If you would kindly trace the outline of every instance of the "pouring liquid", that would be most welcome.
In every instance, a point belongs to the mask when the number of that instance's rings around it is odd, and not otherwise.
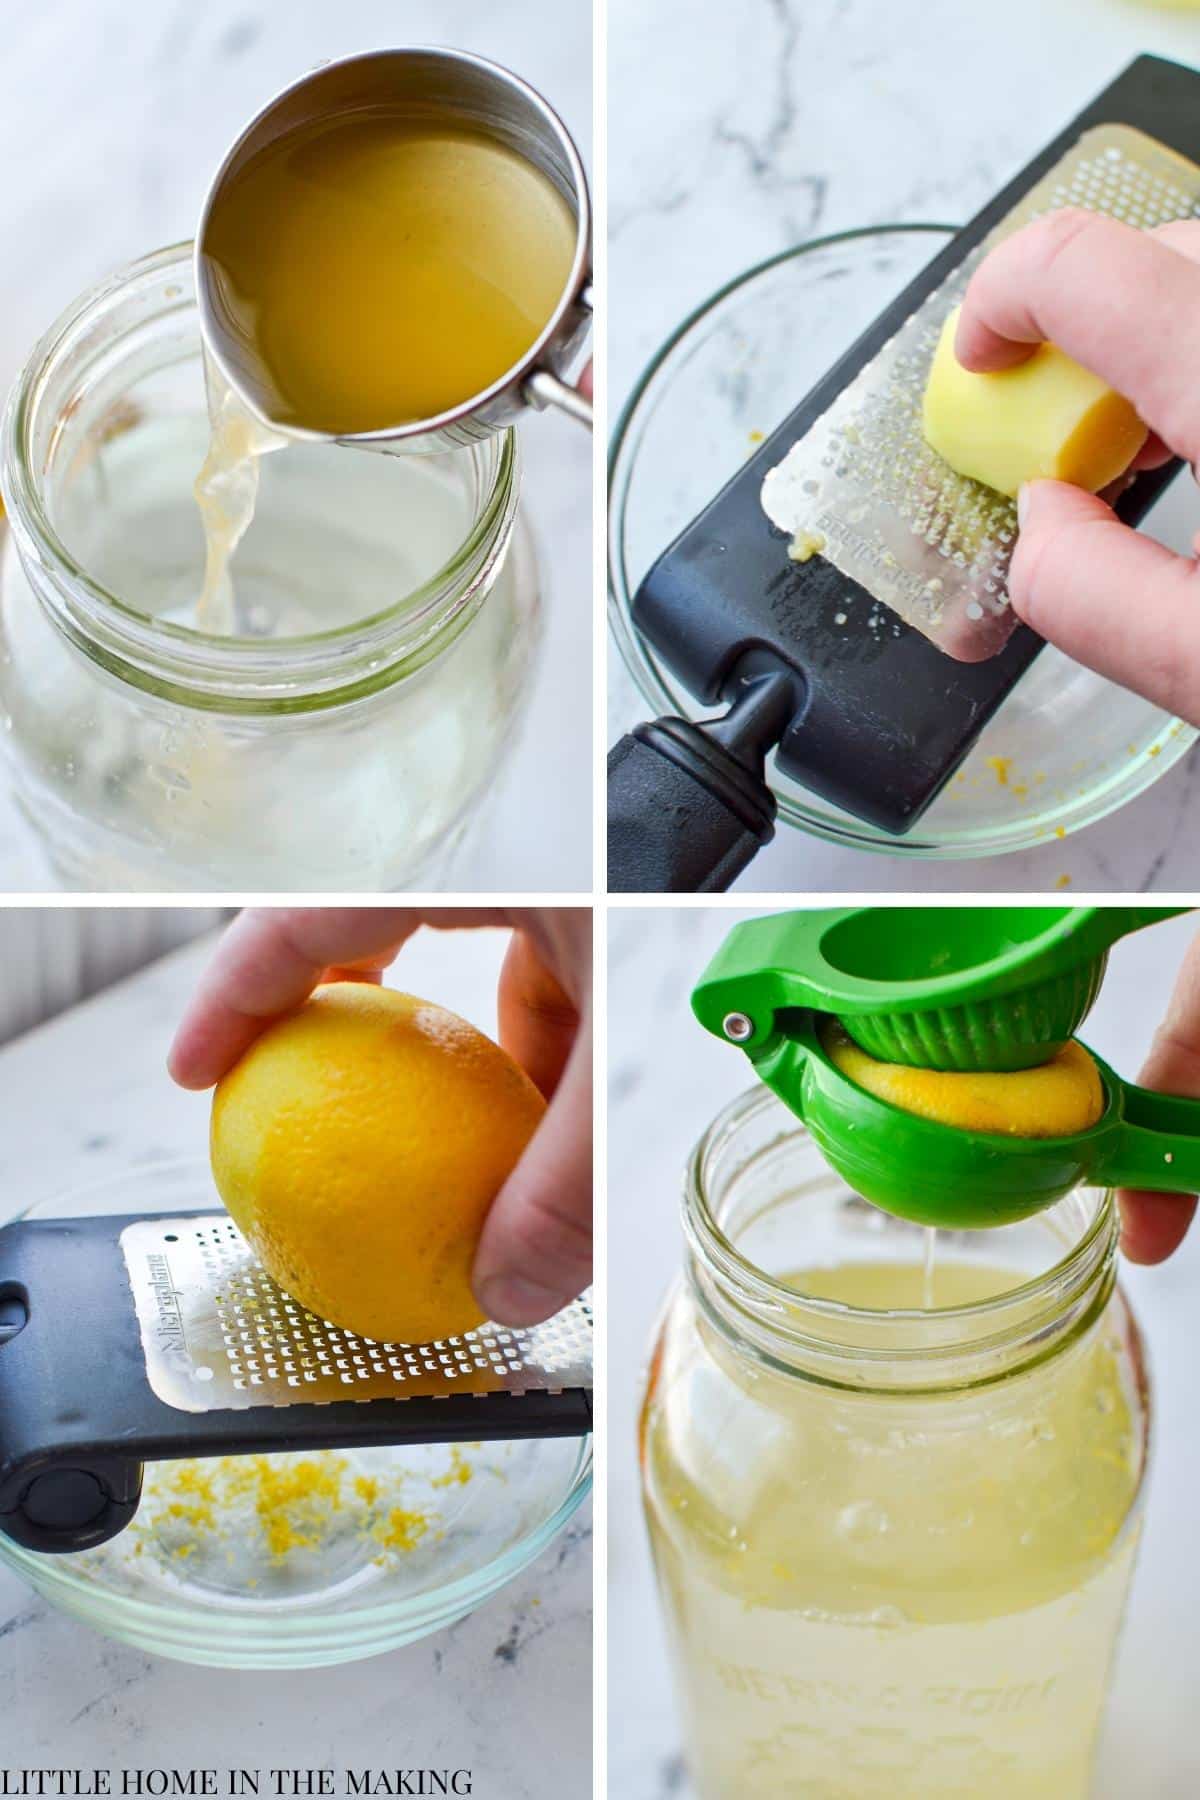
[[[285,447],[289,438],[257,418],[232,390],[205,351],[204,362],[210,433],[208,451],[193,487],[205,534],[205,565],[203,585],[195,612],[196,629],[210,635],[243,635],[246,622],[238,619],[231,569],[233,555],[252,522],[258,493],[261,457]]]
[[[206,568],[195,623],[214,635],[242,634],[230,563],[254,516],[261,457],[287,447],[292,431],[355,435],[434,417],[474,398],[506,375],[542,334],[566,285],[575,252],[576,220],[563,195],[539,169],[485,133],[399,116],[375,114],[315,122],[285,135],[258,153],[230,180],[210,221],[205,250],[218,268],[240,379],[264,417],[245,405],[206,356],[210,445],[194,490],[206,533]]]

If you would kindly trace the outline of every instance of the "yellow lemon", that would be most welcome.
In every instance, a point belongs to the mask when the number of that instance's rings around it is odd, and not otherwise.
[[[1072,1040],[1045,1065],[1013,1072],[947,1072],[877,1061],[839,1030],[828,1032],[824,1044],[834,1064],[858,1085],[900,1109],[934,1121],[977,1132],[1034,1138],[1072,1135],[1097,1123],[1104,1109],[1104,1094],[1097,1066],[1083,1046]]]
[[[211,1156],[216,1185],[227,1208],[272,1278],[310,1311],[361,1336],[383,1341],[424,1342],[461,1333],[483,1321],[469,1284],[472,1264],[487,1211],[533,1134],[546,1108],[538,1089],[500,1046],[450,1011],[408,995],[358,982],[325,985],[296,1011],[268,1029],[217,1086],[212,1112]]]

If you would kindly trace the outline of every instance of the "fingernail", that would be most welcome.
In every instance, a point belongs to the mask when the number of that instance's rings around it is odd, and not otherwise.
[[[1018,526],[1022,527],[1026,524],[1030,502],[1030,489],[1029,484],[1023,484],[1019,487],[1016,501],[1018,521]]]
[[[567,1298],[551,1288],[525,1278],[499,1275],[487,1278],[478,1285],[476,1292],[478,1301],[491,1318],[502,1324],[527,1325],[540,1322],[562,1308]]]

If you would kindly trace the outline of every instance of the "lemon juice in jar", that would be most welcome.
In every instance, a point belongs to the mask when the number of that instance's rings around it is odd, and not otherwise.
[[[804,1796],[816,1800],[913,1800],[970,1794],[973,1800],[1083,1800],[1136,1544],[1146,1448],[1147,1395],[1135,1324],[1113,1283],[1116,1232],[1110,1197],[1082,1190],[1030,1223],[941,1243],[928,1298],[920,1232],[867,1208],[824,1165],[802,1127],[761,1089],[728,1110],[695,1154],[685,1203],[692,1256],[657,1343],[642,1422],[645,1502],[683,1708],[686,1752],[702,1800]]]

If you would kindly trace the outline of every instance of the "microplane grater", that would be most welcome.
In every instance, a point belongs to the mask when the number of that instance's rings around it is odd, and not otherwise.
[[[455,1338],[422,1345],[382,1344],[339,1329],[293,1301],[265,1271],[228,1215],[214,1212],[189,1219],[140,1220],[126,1226],[119,1237],[153,1392],[166,1404],[187,1412],[398,1398],[561,1391],[565,1387],[587,1387],[591,1380],[591,1326],[588,1306],[578,1301],[541,1326],[513,1329],[489,1323]]]
[[[727,709],[719,720],[664,719],[640,725],[614,748],[609,767],[609,886],[612,891],[711,891],[728,885],[774,833],[775,801],[764,776],[770,752],[780,773],[873,827],[898,835],[911,831],[1041,648],[1040,638],[1014,621],[1003,591],[1015,520],[1012,504],[948,472],[920,437],[919,400],[937,331],[990,242],[1037,213],[1071,202],[1148,224],[1200,211],[1200,145],[1200,73],[1153,57],[1139,57],[946,245],[775,430],[652,566],[633,597],[632,621],[663,668],[702,705]],[[1178,462],[1138,473],[1113,503],[1124,521],[1136,524],[1179,470]],[[803,536],[807,560],[792,559],[784,530],[764,512],[763,490],[781,518],[778,469],[790,457],[797,503],[786,525]]]
[[[1195,216],[1200,209],[1200,167],[1127,125],[1104,125],[1087,131],[917,310],[762,482],[762,505],[772,522],[871,592],[878,608],[868,619],[867,629],[890,631],[895,614],[918,629],[947,654],[966,662],[984,661],[1004,646],[1017,623],[1007,598],[1008,569],[1017,529],[1015,502],[954,471],[924,441],[921,404],[934,352],[947,314],[960,303],[974,270],[995,245],[1038,217],[1068,205],[1096,212],[1145,228]]]
[[[540,1326],[513,1329],[489,1323],[455,1338],[424,1345],[387,1345],[338,1329],[291,1300],[260,1268],[228,1215],[204,1210],[131,1219],[127,1216],[16,1221],[0,1229],[0,1531],[29,1548],[55,1553],[87,1549],[118,1534],[136,1513],[145,1462],[291,1450],[584,1435],[591,1431],[592,1313],[586,1295]]]

